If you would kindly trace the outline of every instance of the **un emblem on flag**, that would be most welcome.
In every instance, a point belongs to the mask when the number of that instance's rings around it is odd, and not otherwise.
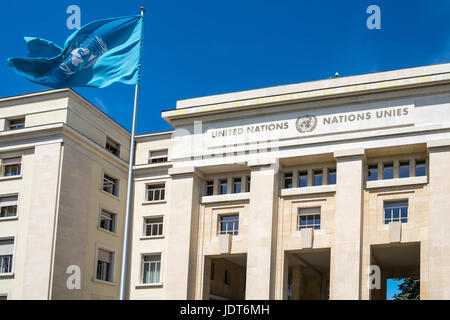
[[[296,129],[301,133],[311,132],[316,128],[317,124],[317,117],[314,115],[307,115],[297,118],[296,123]]]

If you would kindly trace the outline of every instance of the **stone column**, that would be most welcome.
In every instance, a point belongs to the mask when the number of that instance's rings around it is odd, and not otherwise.
[[[428,280],[428,299],[450,299],[450,199],[450,139],[445,140],[433,141],[426,144],[429,150],[429,164],[428,168],[429,182],[429,210],[428,233],[429,237],[428,264],[428,279],[421,276],[421,282]],[[421,291],[421,297],[423,292]]]
[[[362,232],[363,194],[363,173],[365,153],[363,149],[355,149],[353,150],[346,150],[336,151],[334,155],[337,161],[336,207],[335,220],[335,238],[331,256],[332,261],[331,265],[330,280],[331,282],[330,299],[348,299],[353,300],[360,299],[361,277]]]
[[[249,161],[248,165],[251,169],[251,178],[250,209],[248,221],[251,221],[248,227],[247,273],[246,282],[246,299],[274,299],[275,276],[276,238],[277,216],[277,210],[279,187],[278,160],[270,160],[268,161]]]
[[[181,300],[194,298],[198,239],[197,239],[199,208],[202,186],[201,174],[195,167],[189,167],[185,168],[172,168],[168,170],[172,178],[170,189],[170,202],[168,216],[168,249],[165,256],[166,274],[163,274],[165,299],[174,299]]]

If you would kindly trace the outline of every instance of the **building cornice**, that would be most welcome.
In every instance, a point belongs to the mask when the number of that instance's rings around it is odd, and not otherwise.
[[[162,112],[162,117],[172,125],[175,120],[192,117],[258,108],[271,107],[275,105],[299,103],[309,101],[365,94],[436,85],[450,83],[450,64],[445,64],[377,73],[311,82],[292,85],[268,88],[195,99],[185,100],[192,102],[179,104],[176,109]]]

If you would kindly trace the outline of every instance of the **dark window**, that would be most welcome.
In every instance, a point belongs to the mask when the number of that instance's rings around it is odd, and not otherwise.
[[[309,228],[316,229],[320,229],[320,207],[316,207],[318,208],[308,208],[300,209],[298,215],[298,230]]]
[[[388,163],[384,163],[383,166],[383,179],[393,179],[394,175],[394,171],[393,164],[392,162]]]
[[[101,249],[98,250],[97,266],[96,279],[104,281],[112,281],[112,253],[108,251]]]
[[[144,235],[150,237],[162,236],[163,234],[163,219],[162,217],[158,217],[156,218],[145,218],[144,223]]]
[[[369,181],[373,181],[378,180],[378,165],[376,164],[372,165],[369,165],[368,168],[368,176],[367,180]]]
[[[298,186],[301,187],[307,187],[308,185],[308,175],[307,171],[300,171],[299,173],[299,177]]]
[[[103,191],[104,191],[113,195],[116,196],[118,195],[118,179],[113,178],[105,174],[104,173],[103,182]]]
[[[410,177],[410,169],[409,165],[410,165],[409,161],[400,161],[399,166],[399,178],[406,178]]]
[[[108,151],[114,155],[118,157],[120,156],[120,144],[117,143],[108,138],[107,137],[106,143],[106,147],[107,151]]]
[[[18,197],[17,195],[15,196],[8,196],[0,197],[0,218],[13,217],[17,216],[17,209]]]
[[[215,280],[215,263],[213,262],[211,262],[211,269],[210,276],[210,280]]]
[[[160,201],[165,200],[165,184],[160,184],[156,185],[147,185],[147,201]]]
[[[100,224],[100,228],[111,232],[115,232],[116,230],[116,214],[110,213],[104,210],[101,211]]]
[[[317,170],[314,170],[313,173],[313,180],[314,186],[319,186],[323,184],[323,170],[321,169]]]
[[[8,125],[9,130],[13,130],[20,129],[25,127],[25,118],[21,118],[19,119],[15,119],[9,120],[9,127]]]
[[[229,285],[230,285],[231,281],[230,283],[230,276],[228,270],[225,270],[224,279],[224,284]]]
[[[219,181],[219,192],[222,196],[222,194],[227,194],[227,179],[223,179]]]
[[[415,171],[415,176],[426,176],[426,164],[425,160],[416,160]]]
[[[292,172],[287,172],[289,173],[284,173],[284,179],[283,179],[284,181],[283,186],[284,184],[284,188],[292,188],[292,181],[293,176]]]
[[[21,174],[21,170],[22,158],[20,155],[19,157],[7,158],[1,159],[1,172],[3,176],[17,176]]]
[[[250,187],[251,183],[250,176],[248,176],[247,179],[247,188],[246,192],[250,192]]]
[[[242,184],[241,183],[241,178],[233,178],[233,193],[240,193],[241,191]]]
[[[167,162],[168,160],[168,150],[160,150],[156,151],[150,151],[149,162],[150,163],[158,163]]]
[[[399,221],[403,223],[406,223],[408,218],[408,201],[400,201],[396,202],[385,202],[384,205],[384,214],[385,212],[384,221],[385,224],[389,224],[391,222],[395,222]]]
[[[220,234],[223,234],[238,235],[239,227],[239,216],[237,215],[223,215],[225,216],[220,216],[219,231]]]
[[[336,184],[336,169],[328,169],[328,183],[329,185],[333,185]]]
[[[206,181],[206,195],[209,196],[213,195],[214,193],[214,181]]]

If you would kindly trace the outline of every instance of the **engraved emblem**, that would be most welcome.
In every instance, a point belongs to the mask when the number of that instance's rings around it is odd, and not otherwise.
[[[304,133],[313,131],[316,128],[317,124],[317,117],[314,115],[306,115],[302,117],[299,117],[296,121],[296,128],[300,133]]]

